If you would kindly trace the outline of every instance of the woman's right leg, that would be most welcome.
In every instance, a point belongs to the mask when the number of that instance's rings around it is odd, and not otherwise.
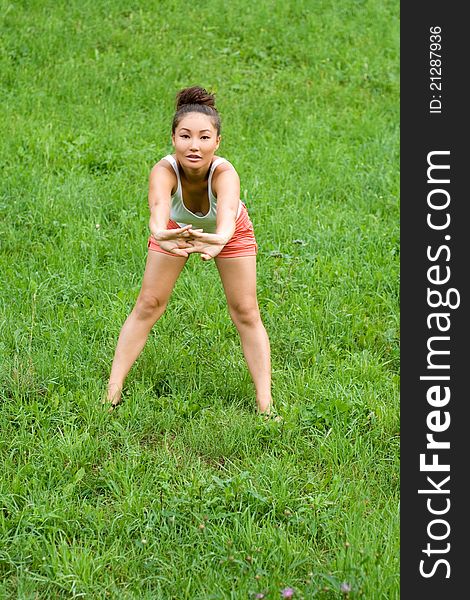
[[[166,307],[175,283],[188,258],[167,255],[161,252],[149,250],[144,274],[141,289],[135,305],[122,327],[118,340],[111,369],[108,385],[107,399],[114,406],[120,402],[121,391],[126,377],[132,366],[144,347],[150,331],[155,323],[163,313]]]

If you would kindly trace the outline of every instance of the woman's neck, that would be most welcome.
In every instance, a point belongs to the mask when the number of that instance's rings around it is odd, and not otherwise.
[[[210,169],[210,167],[202,166],[196,169],[194,169],[189,172],[184,169],[180,163],[177,164],[180,170],[180,174],[188,183],[192,184],[196,184],[201,183],[208,180]]]

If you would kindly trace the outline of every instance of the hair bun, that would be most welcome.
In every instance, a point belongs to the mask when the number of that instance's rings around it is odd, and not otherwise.
[[[177,112],[182,106],[189,104],[198,104],[208,106],[215,109],[215,95],[210,93],[204,88],[197,86],[193,86],[191,87],[185,88],[179,91],[176,96],[176,108]]]
[[[215,95],[209,92],[205,89],[199,86],[192,86],[180,90],[176,95],[176,110],[172,124],[172,134],[174,134],[182,118],[189,113],[200,113],[210,117],[212,123],[217,131],[217,135],[220,135],[221,125],[220,117],[215,104]]]

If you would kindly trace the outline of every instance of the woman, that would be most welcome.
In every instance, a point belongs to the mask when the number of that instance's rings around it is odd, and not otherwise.
[[[215,155],[220,143],[220,118],[214,103],[214,96],[198,86],[181,90],[176,97],[176,110],[172,126],[172,141],[175,154],[164,157],[152,168],[149,179],[150,236],[148,242],[148,254],[141,290],[134,307],[124,324],[120,333],[109,379],[107,397],[111,410],[120,403],[123,384],[130,369],[145,345],[149,332],[165,310],[174,285],[190,254],[199,252],[203,261],[214,259],[221,278],[231,317],[240,335],[243,351],[256,391],[256,401],[259,412],[268,416],[272,410],[270,353],[269,339],[261,320],[256,295],[256,259],[257,247],[252,225],[245,206],[240,200],[240,184],[237,172],[228,161]]]

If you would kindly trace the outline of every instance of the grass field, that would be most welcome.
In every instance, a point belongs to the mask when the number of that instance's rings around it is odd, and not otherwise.
[[[0,598],[25,600],[62,598],[199,600],[279,598],[291,587],[295,598],[398,600],[399,596],[399,4],[388,0],[300,0],[185,3],[181,1],[0,1],[0,288]],[[166,310],[127,379],[123,404],[110,416],[100,404],[119,331],[139,292],[147,251],[148,221],[147,186],[150,167],[171,150],[170,129],[176,91],[188,85],[202,85],[215,92],[222,119],[222,143],[218,152],[236,166],[258,241],[258,299],[271,344],[274,401],[284,423],[264,422],[255,412],[254,392],[213,261],[205,264],[195,255],[188,262]]]

